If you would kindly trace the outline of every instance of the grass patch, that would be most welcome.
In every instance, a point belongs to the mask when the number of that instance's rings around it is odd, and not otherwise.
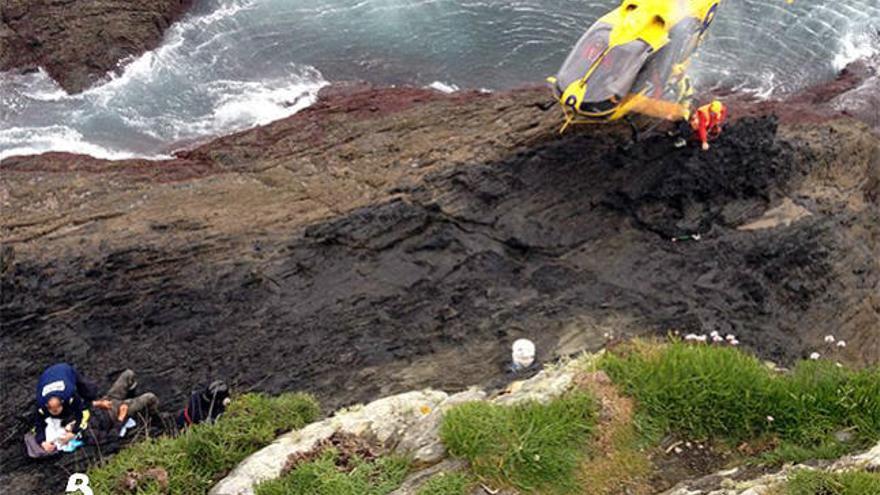
[[[409,461],[399,456],[382,457],[369,461],[356,457],[347,460],[347,465],[343,468],[339,466],[340,454],[335,448],[328,448],[315,459],[298,465],[289,473],[281,478],[264,482],[258,485],[255,491],[256,495],[385,495],[398,488],[403,481],[409,469]]]
[[[143,441],[123,450],[104,464],[90,469],[88,473],[95,493],[108,494],[131,493],[121,485],[129,472],[143,473],[152,468],[159,468],[167,473],[167,487],[162,487],[158,481],[145,478],[137,485],[137,493],[144,494],[174,493],[194,495],[207,493],[211,486],[247,456],[271,442],[279,432],[299,428],[316,419],[320,413],[317,402],[309,395],[289,393],[274,397],[257,394],[247,394],[237,398],[231,403],[226,413],[216,424],[196,424],[177,437],[162,437]]]
[[[718,439],[732,444],[757,439],[770,439],[779,447],[777,454],[782,461],[785,455],[802,456],[809,454],[836,456],[844,449],[851,450],[873,443],[880,437],[880,368],[852,371],[825,361],[805,361],[798,364],[791,373],[779,374],[769,369],[755,358],[735,348],[689,344],[676,342],[662,345],[636,343],[604,356],[599,365],[625,392],[636,399],[638,412],[635,424],[655,436],[659,432],[680,434],[696,439]],[[833,434],[841,430],[852,432],[853,440],[844,446],[834,445]]]
[[[653,465],[645,452],[639,449],[640,440],[633,426],[630,422],[624,425],[618,425],[614,427],[612,443],[607,451],[594,456],[582,464],[578,474],[578,478],[581,486],[590,487],[590,493],[596,495],[610,495],[619,493],[642,494],[655,493],[650,482],[650,477],[653,471]]]
[[[644,495],[656,492],[650,478],[653,472],[653,466],[644,447],[654,446],[646,441],[644,435],[640,435],[633,424],[634,408],[632,399],[622,396],[605,375],[591,371],[586,371],[576,377],[576,386],[591,393],[601,404],[601,411],[595,432],[591,439],[590,457],[580,467],[577,476],[581,487],[590,487],[590,493],[594,495],[613,495],[625,493],[629,495]]]
[[[432,477],[418,490],[417,495],[468,495],[471,491],[474,485],[473,479],[469,476],[463,473],[457,473],[440,473]]]
[[[512,486],[523,492],[545,491],[559,493],[577,490],[576,470],[584,456],[586,445],[595,422],[596,404],[587,393],[575,392],[546,404],[528,403],[511,406],[503,406],[482,402],[465,403],[446,412],[440,431],[441,438],[451,454],[469,461],[471,470],[480,480],[493,485]]]
[[[859,471],[832,473],[819,471],[799,470],[791,477],[782,493],[786,495],[873,495],[880,494],[880,473],[871,473],[863,471]]]

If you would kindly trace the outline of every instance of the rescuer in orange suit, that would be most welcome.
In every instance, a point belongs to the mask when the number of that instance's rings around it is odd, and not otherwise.
[[[716,138],[721,132],[722,126],[726,119],[728,114],[726,106],[718,100],[715,100],[710,103],[700,107],[691,115],[690,121],[690,125],[700,142],[703,150],[709,150],[708,140]]]

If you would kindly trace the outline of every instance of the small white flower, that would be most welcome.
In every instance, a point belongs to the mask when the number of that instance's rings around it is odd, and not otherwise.
[[[827,335],[824,337],[824,341],[827,343],[834,343],[835,341],[835,339],[833,335]]]
[[[846,342],[843,340],[841,340],[836,343],[836,345],[837,347],[842,348],[846,347]]]
[[[687,334],[684,338],[686,341],[697,340],[698,338],[696,334],[690,333],[691,334]]]
[[[733,339],[729,341],[729,343],[730,345],[735,346],[739,345],[739,341],[737,339]]]
[[[712,341],[716,343],[723,342],[724,342],[724,339],[719,335],[714,335],[716,336],[712,336]]]
[[[732,334],[727,334],[725,337],[725,339],[729,341],[734,340],[736,340],[736,337]]]
[[[767,421],[771,423],[775,421],[775,418],[772,416],[768,415],[766,418]]]
[[[814,352],[810,354],[809,359],[813,360],[817,360],[820,358],[820,354],[818,352]]]
[[[696,340],[700,342],[706,342],[707,340],[707,336],[705,335],[700,335],[696,337]]]
[[[841,368],[844,366],[839,362],[836,362],[835,365],[836,367]]]
[[[714,340],[715,338],[720,336],[719,332],[717,331],[713,331],[710,333],[710,337],[714,338],[712,339]]]

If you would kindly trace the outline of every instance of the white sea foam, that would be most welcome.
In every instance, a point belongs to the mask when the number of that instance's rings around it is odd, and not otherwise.
[[[849,64],[858,60],[867,60],[880,54],[880,36],[875,29],[863,28],[865,29],[854,29],[850,31],[840,39],[840,47],[832,62],[835,69],[839,71],[846,67]]]
[[[80,133],[66,126],[56,125],[57,126],[26,128],[15,128],[0,130],[0,160],[13,156],[39,154],[51,151],[85,154],[104,159],[121,159],[136,158],[135,154],[124,151],[114,150],[86,141]],[[170,157],[162,155],[140,156],[142,158],[157,160]]]
[[[238,33],[242,16],[259,4],[257,0],[215,0],[216,5],[209,14],[188,16],[170,28],[160,48],[122,62],[122,69],[110,75],[104,82],[76,95],[68,95],[43,71],[30,74],[0,74],[0,130],[0,157],[58,151],[85,153],[101,158],[118,159],[135,157],[164,158],[160,152],[176,142],[198,140],[263,124],[288,116],[312,104],[316,99],[318,90],[327,83],[318,71],[308,66],[287,62],[270,65],[264,74],[259,63],[243,57],[249,50]],[[199,54],[196,48],[209,44],[213,47]]]
[[[454,84],[449,84],[439,81],[433,81],[428,87],[444,93],[453,93],[460,90],[458,86]]]
[[[179,123],[175,140],[186,139],[195,136],[215,133],[225,130],[239,130],[268,123],[291,115],[311,105],[316,101],[319,90],[328,84],[317,74],[311,78],[301,78],[264,81],[233,81],[227,80],[215,81],[208,86],[208,92],[217,96],[217,101],[212,112],[201,119],[187,123]]]

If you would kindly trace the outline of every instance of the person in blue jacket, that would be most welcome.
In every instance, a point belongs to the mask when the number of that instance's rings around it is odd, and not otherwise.
[[[53,453],[57,447],[55,443],[46,441],[46,419],[51,418],[60,419],[62,424],[67,431],[59,441],[62,445],[74,437],[80,430],[83,418],[83,411],[88,408],[91,402],[97,398],[97,388],[95,384],[85,379],[70,365],[66,363],[59,363],[46,368],[39,378],[36,390],[37,413],[35,423],[35,441],[48,453]]]

